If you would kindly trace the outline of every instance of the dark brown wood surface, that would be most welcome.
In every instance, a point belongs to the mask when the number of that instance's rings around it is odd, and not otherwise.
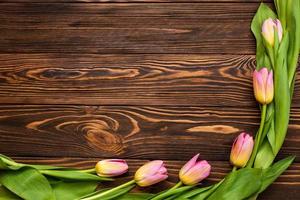
[[[2,29],[0,40],[0,51],[10,53],[69,53],[96,53],[100,54],[115,53],[155,53],[180,53],[231,54],[254,54],[255,44],[249,29],[252,16],[259,4],[255,3],[170,3],[141,3],[99,4],[95,3],[83,4],[61,3],[43,3],[27,4],[5,3],[0,5],[2,21],[1,25]]]
[[[156,159],[166,159],[171,177],[159,186],[149,187],[147,191],[158,191],[176,182],[176,174],[187,159],[199,151],[203,159],[210,160],[213,166],[213,172],[206,184],[219,180],[230,170],[228,160],[232,139],[243,130],[255,134],[259,124],[259,109],[253,97],[251,75],[255,65],[255,42],[250,31],[250,22],[259,4],[259,0],[81,0],[0,0],[0,153],[12,156],[21,162],[53,164],[83,168],[92,167],[99,158],[125,158],[129,160],[131,172],[119,180],[123,181],[128,180],[136,168],[147,160]],[[278,159],[291,155],[297,155],[296,161],[288,171],[281,177],[262,195],[261,199],[298,199],[300,194],[300,134],[300,81],[297,77],[290,126],[288,135]]]

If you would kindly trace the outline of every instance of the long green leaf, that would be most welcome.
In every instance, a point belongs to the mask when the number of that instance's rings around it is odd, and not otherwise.
[[[260,169],[249,168],[246,168],[233,172],[226,176],[224,181],[211,196],[208,197],[207,200],[241,200],[251,196],[261,189],[262,180],[261,182],[262,176],[262,170]]]
[[[154,194],[144,193],[130,193],[123,195],[119,197],[116,199],[114,200],[145,200],[149,199],[154,196]]]
[[[46,165],[38,165],[24,164],[15,162],[14,160],[2,154],[0,154],[0,169],[4,169],[17,170],[21,168],[22,167],[31,167],[37,169],[44,169],[42,170],[51,169],[66,169],[68,168],[54,166]]]
[[[281,41],[277,56],[275,63],[274,76],[274,90],[275,112],[275,120],[276,142],[276,149],[275,155],[278,153],[282,145],[286,135],[289,122],[290,104],[290,94],[288,77],[287,70],[286,60],[288,45],[288,36],[289,35],[285,34],[282,41]]]
[[[177,198],[179,199],[190,198],[200,194],[209,190],[215,186],[213,185],[211,185],[211,186],[199,188],[194,189],[191,191],[186,192],[182,194]]]
[[[276,19],[276,14],[272,11],[273,10],[266,5],[267,4],[261,3],[252,21],[251,25],[251,29],[256,39],[256,56],[257,68],[266,67],[270,68],[271,66],[270,61],[267,55],[264,45],[263,38],[261,34],[261,31],[262,25],[264,21],[265,20],[270,17],[274,19],[275,17]]]
[[[259,191],[254,195],[248,198],[247,200],[255,200],[260,193],[262,192],[278,178],[292,163],[294,161],[295,157],[291,156],[281,160],[274,164],[270,167],[264,170],[263,171],[262,181],[262,185]]]
[[[268,140],[266,139],[265,139],[258,152],[256,156],[255,162],[254,163],[254,167],[257,168],[262,168],[264,169],[269,167],[272,163],[275,157],[275,154],[274,154],[271,146]]]
[[[219,186],[223,183],[224,179],[223,180],[214,185],[210,189],[203,192],[193,197],[195,198],[192,199],[197,200],[204,200],[206,199],[217,190]]]
[[[183,186],[175,189],[164,191],[164,192],[157,195],[150,199],[160,200],[163,200],[171,196],[183,193],[184,192],[189,190],[195,186]]]
[[[110,200],[114,199],[116,200],[122,198],[119,196],[121,196],[128,193],[129,191],[135,187],[135,185],[133,184],[119,189],[115,191],[110,192],[107,194],[105,194],[105,192],[110,189],[107,189],[99,190],[91,193],[87,195],[82,196],[77,200],[81,199],[102,200]],[[102,193],[101,197],[97,196],[97,195],[101,194]]]
[[[290,156],[277,162],[263,172],[263,179],[262,186],[259,192],[261,192],[263,191],[279,177],[287,168],[291,165],[295,158],[294,156]]]
[[[16,194],[26,200],[54,200],[55,198],[53,191],[49,183],[45,177],[37,170],[32,168],[26,167],[21,168],[21,169],[14,171],[9,170],[3,171],[0,172],[0,183],[12,192]]]
[[[0,186],[0,200],[21,200],[21,198],[20,198],[16,195],[5,188],[6,187]]]
[[[102,177],[96,175],[83,172],[76,170],[40,170],[41,173],[45,175],[62,179],[74,180],[81,181],[111,181],[114,179]]]
[[[127,193],[135,187],[135,185],[130,185],[126,187],[114,192],[109,194],[110,195],[103,196],[102,195],[101,200],[108,200],[115,199],[115,200],[119,199],[119,197]]]
[[[17,163],[8,157],[4,155],[0,154],[0,170],[4,170],[8,169],[13,170],[17,170],[21,168],[22,167],[24,166],[22,165],[18,163]]]
[[[91,181],[87,182],[60,182],[56,184],[52,185],[53,190],[56,197],[56,200],[74,200],[79,198],[83,196],[93,192],[97,187],[98,183],[94,181]]]
[[[288,28],[288,32],[290,35],[290,45],[288,53],[288,61],[287,59],[288,65],[288,73],[289,85],[292,91],[294,77],[298,62],[298,57],[300,49],[300,0],[289,0],[288,12],[289,16],[288,25],[287,23]]]

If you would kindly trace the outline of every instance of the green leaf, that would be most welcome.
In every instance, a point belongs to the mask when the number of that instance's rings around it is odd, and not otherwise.
[[[56,197],[56,200],[72,200],[77,199],[85,195],[92,193],[97,187],[98,183],[94,181],[91,181],[87,182],[60,182],[56,184],[52,185],[53,190]]]
[[[15,162],[11,159],[10,158],[5,156],[1,154],[0,155],[0,170],[1,170],[5,169],[4,170],[8,169],[13,170],[17,170],[21,168],[22,167],[23,167],[22,165]]]
[[[210,189],[214,187],[214,185],[210,186],[201,188],[194,189],[191,191],[185,192],[185,193],[180,195],[178,198],[179,199],[181,199],[193,197],[209,190]]]
[[[119,197],[116,199],[114,200],[144,200],[149,199],[154,196],[154,194],[144,193],[130,193],[123,195]]]
[[[20,169],[15,171],[6,170],[1,172],[0,175],[0,183],[12,192],[16,194],[26,200],[54,200],[55,198],[53,191],[49,183],[45,177],[37,170],[32,168],[26,167],[24,167]]]
[[[103,196],[102,195],[101,200],[106,200],[115,199],[115,200],[119,199],[120,196],[125,194],[127,193],[135,187],[135,185],[130,185],[126,187],[121,189],[109,194],[110,195]]]
[[[45,175],[62,179],[74,180],[81,181],[111,181],[114,179],[102,177],[92,174],[83,172],[76,170],[40,170],[41,173]]]
[[[175,189],[169,190],[168,190],[158,194],[152,198],[150,199],[160,200],[162,199],[163,200],[170,196],[171,196],[182,193],[188,190],[189,190],[195,186],[183,186]]]
[[[294,78],[298,62],[298,56],[300,52],[300,1],[298,0],[289,0],[288,12],[288,22],[287,20],[288,31],[290,38],[290,45],[288,55],[288,67],[289,83],[290,87],[293,87],[292,83]]]
[[[289,122],[290,104],[290,92],[288,78],[286,62],[287,51],[288,45],[288,36],[289,35],[285,34],[280,44],[275,63],[274,76],[274,91],[275,113],[275,123],[276,139],[276,143],[275,156],[279,151],[282,145],[286,135]]]
[[[213,194],[222,183],[224,180],[223,178],[223,180],[216,184],[211,187],[210,189],[203,192],[199,194],[192,199],[196,200],[204,200],[208,198],[211,194]]]
[[[280,20],[284,29],[286,28],[286,14],[287,10],[286,5],[287,5],[287,1],[290,1],[288,0],[274,0],[277,12]]]
[[[264,141],[261,146],[256,156],[256,158],[254,163],[254,167],[257,168],[263,168],[263,169],[267,168],[272,164],[274,159],[275,159],[275,156],[271,147],[268,141],[269,140],[264,140]]]
[[[16,195],[11,192],[4,187],[0,186],[0,199],[3,200],[21,200],[21,198],[20,198]]]
[[[129,191],[135,187],[134,183],[125,187],[118,189],[114,191],[110,191],[110,192],[106,194],[105,192],[110,190],[108,189],[100,190],[84,196],[80,197],[80,199],[91,200],[99,200],[97,199],[106,200],[110,200],[114,199],[116,200],[122,198],[119,196],[121,196],[128,193]],[[102,193],[101,197],[100,197],[96,195],[100,195]]]
[[[268,105],[267,106],[267,112],[266,119],[263,130],[261,138],[261,141],[259,145],[260,147],[261,145],[265,139],[266,135],[268,137],[271,147],[272,145],[272,150],[274,147],[274,153],[275,151],[275,139],[276,139],[274,127],[274,102],[273,102]]]
[[[274,120],[272,120],[272,121],[269,128],[267,135],[269,143],[272,149],[274,155],[276,152],[276,137],[274,124]]]
[[[21,168],[22,167],[26,167],[24,166],[31,167],[37,169],[66,169],[68,168],[54,166],[44,165],[37,165],[23,164],[15,162],[15,161],[8,157],[2,154],[0,154],[0,169],[6,169],[17,170]]]
[[[256,57],[257,67],[259,68],[264,66],[270,68],[271,66],[270,61],[267,55],[264,45],[263,36],[262,38],[261,31],[262,25],[264,21],[265,20],[270,17],[274,19],[275,18],[277,18],[276,15],[266,4],[262,3],[261,3],[259,8],[258,8],[257,12],[254,17],[251,24],[251,29],[256,39]]]
[[[262,170],[260,169],[249,168],[246,168],[233,172],[226,176],[224,181],[211,196],[208,197],[207,200],[235,200],[244,199],[251,196],[257,192],[261,188],[262,180],[261,182],[262,176]]]
[[[263,171],[262,181],[262,185],[259,191],[255,194],[246,200],[255,200],[260,193],[262,192],[278,178],[291,164],[295,158],[294,156],[291,156],[281,160],[274,164],[270,167],[264,170]]]
[[[291,165],[295,158],[294,156],[290,156],[277,162],[270,167],[265,170],[264,169],[263,176],[262,186],[261,188],[259,192],[259,193],[263,191],[279,177],[287,168]]]

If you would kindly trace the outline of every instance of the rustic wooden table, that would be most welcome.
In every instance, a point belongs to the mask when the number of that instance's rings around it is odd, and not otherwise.
[[[139,165],[150,159],[163,159],[167,161],[171,176],[169,180],[157,186],[148,188],[147,191],[157,191],[174,183],[180,166],[194,154],[200,152],[203,158],[210,160],[213,166],[213,173],[205,183],[220,180],[229,170],[228,158],[233,138],[240,132],[245,130],[254,133],[259,123],[259,111],[252,94],[251,74],[255,66],[255,42],[250,31],[250,22],[259,4],[259,0],[105,0],[0,0],[0,152],[23,162],[46,163],[77,167],[92,167],[100,158],[115,157],[128,159],[131,167],[131,173],[120,181],[125,181]],[[299,199],[300,193],[300,133],[300,85],[297,81],[289,132],[280,156],[297,155],[296,163],[266,192],[260,199]]]

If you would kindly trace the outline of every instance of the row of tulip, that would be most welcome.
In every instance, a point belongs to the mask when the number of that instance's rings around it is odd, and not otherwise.
[[[155,160],[149,162],[145,164],[136,171],[134,176],[134,180],[128,182],[115,188],[81,199],[84,200],[91,200],[100,199],[105,196],[112,196],[116,199],[116,195],[109,195],[112,193],[116,193],[126,187],[136,184],[141,187],[146,187],[158,183],[167,179],[168,178],[167,169],[163,161],[161,160]],[[201,154],[197,154],[184,165],[179,172],[179,178],[180,182],[170,189],[151,198],[153,200],[157,200],[165,198],[171,191],[178,188],[183,185],[194,186],[209,176],[211,171],[211,165],[205,160],[198,160],[200,155]],[[245,167],[251,155],[253,147],[254,142],[252,136],[244,132],[236,138],[233,144],[230,157],[230,161],[235,168],[241,168]],[[115,177],[123,174],[127,172],[129,167],[126,161],[122,159],[108,159],[100,161],[96,164],[95,169],[96,173],[101,177]]]

